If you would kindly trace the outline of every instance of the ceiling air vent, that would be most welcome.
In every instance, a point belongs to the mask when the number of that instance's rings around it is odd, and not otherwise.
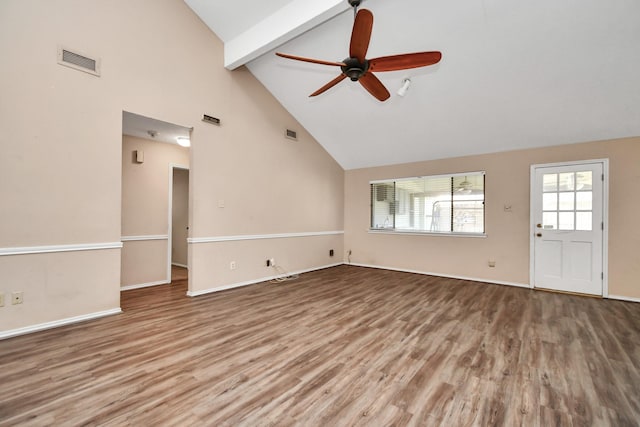
[[[285,133],[285,137],[289,139],[297,141],[297,132],[293,130],[287,129],[286,129]]]
[[[58,63],[65,66],[94,75],[100,76],[100,60],[88,57],[88,56],[70,50],[59,46],[58,49]]]

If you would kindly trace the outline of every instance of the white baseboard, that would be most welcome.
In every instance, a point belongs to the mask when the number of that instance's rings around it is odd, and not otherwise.
[[[188,266],[183,264],[172,262],[171,265],[184,268],[188,268]]]
[[[413,270],[382,266],[354,263],[348,263],[351,265],[362,267],[381,269],[395,271],[410,273],[440,277],[456,279],[473,281],[494,284],[518,287],[530,289],[530,285],[528,284],[513,282],[493,280],[489,279],[468,277],[464,276],[450,275],[445,274]]]
[[[613,295],[609,294],[606,298],[610,299],[619,300],[623,301],[640,303],[640,298],[627,297],[625,296]]]
[[[125,291],[130,290],[143,288],[161,285],[169,284],[171,282],[166,280],[162,280],[160,281],[150,282],[146,283],[130,285],[122,286],[120,288],[121,291]]]
[[[226,290],[250,285],[258,283],[265,282],[279,278],[285,277],[289,275],[300,274],[332,267],[334,267],[345,264],[342,262],[337,263],[301,270],[278,275],[264,277],[236,283],[225,285],[219,287],[196,291],[188,291],[186,296],[194,297],[207,294]]]
[[[118,314],[122,312],[121,308],[114,308],[114,309],[77,316],[29,326],[5,331],[0,331],[0,339],[5,339],[17,336],[31,333],[76,323],[99,318],[111,315]]]

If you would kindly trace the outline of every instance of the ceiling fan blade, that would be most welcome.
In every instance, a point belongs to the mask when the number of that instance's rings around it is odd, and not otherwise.
[[[390,97],[390,93],[382,83],[376,76],[369,72],[367,72],[358,80],[365,89],[372,95],[380,101],[385,101]]]
[[[351,37],[350,48],[349,52],[350,56],[357,58],[359,62],[364,63],[370,40],[373,26],[373,13],[366,9],[360,9],[356,15]]]
[[[318,95],[324,92],[337,84],[343,80],[347,77],[345,74],[340,74],[340,75],[322,87],[311,94],[310,93],[309,97],[313,97]]]
[[[276,52],[276,55],[285,58],[295,60],[312,63],[324,65],[338,66],[341,67],[346,65],[342,62],[335,62],[320,60],[316,59],[297,56]]]
[[[423,52],[395,55],[376,58],[369,60],[369,70],[378,72],[383,71],[393,71],[427,66],[435,64],[440,61],[442,56],[441,52],[436,51],[432,52]]]

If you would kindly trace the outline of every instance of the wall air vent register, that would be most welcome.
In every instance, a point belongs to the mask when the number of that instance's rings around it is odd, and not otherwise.
[[[77,52],[72,51],[63,47],[58,46],[57,62],[62,65],[81,71],[97,76],[100,76],[100,60]]]
[[[293,130],[289,129],[286,129],[285,133],[285,137],[289,139],[297,141],[297,132]]]

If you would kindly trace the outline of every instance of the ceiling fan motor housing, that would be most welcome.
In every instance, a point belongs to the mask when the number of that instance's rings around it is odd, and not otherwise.
[[[369,61],[365,60],[362,64],[357,58],[352,57],[350,58],[346,58],[343,62],[345,65],[341,67],[342,72],[353,81],[357,81],[368,71],[369,67]]]

